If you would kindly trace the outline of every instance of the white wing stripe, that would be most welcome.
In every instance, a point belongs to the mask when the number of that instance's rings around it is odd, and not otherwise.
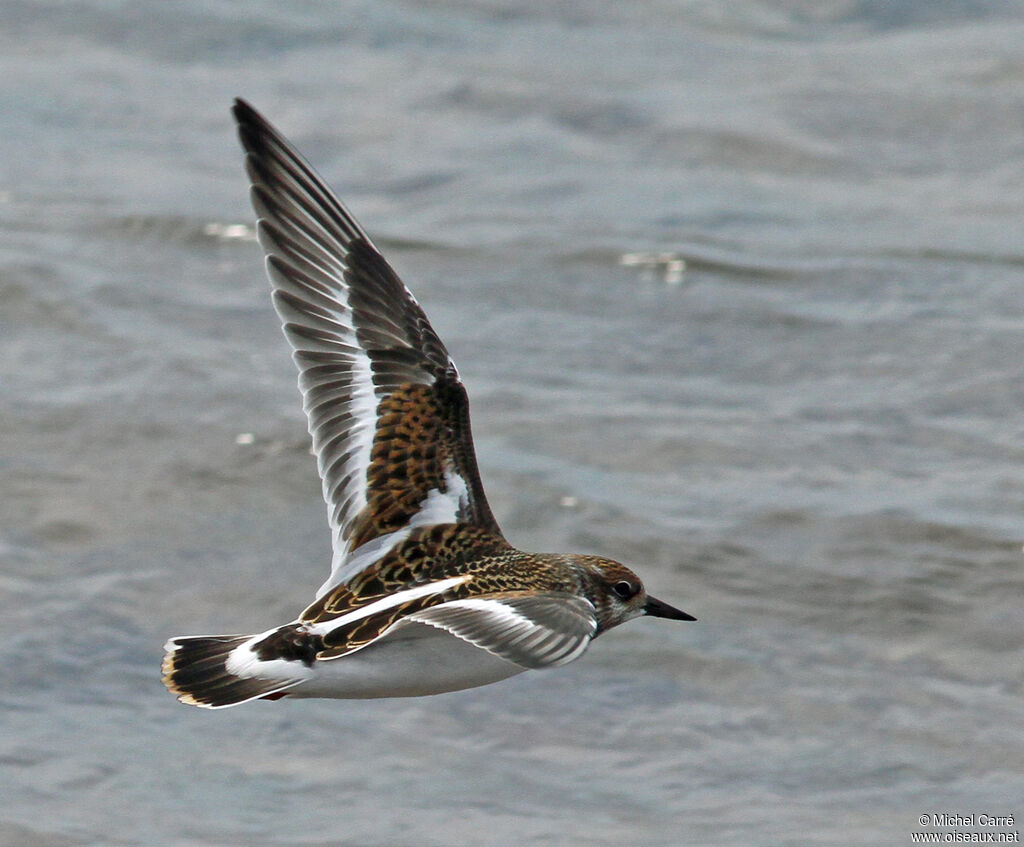
[[[342,626],[416,599],[445,591],[470,579],[470,575],[461,575],[397,592],[342,616],[318,623],[305,625],[308,631],[323,636],[337,627]]]
[[[411,518],[409,525],[413,527],[445,523],[457,523],[460,512],[468,500],[468,486],[463,478],[447,468],[444,475],[446,486],[445,492],[435,489],[430,490],[427,497],[421,502],[419,511]]]

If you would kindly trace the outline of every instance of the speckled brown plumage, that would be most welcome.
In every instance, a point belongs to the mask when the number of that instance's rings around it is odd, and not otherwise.
[[[488,566],[501,568],[496,563],[505,563],[510,557],[526,555],[514,549],[501,537],[484,528],[466,524],[441,524],[414,529],[406,540],[346,583],[319,598],[302,613],[300,619],[309,624],[335,618],[404,589],[433,582],[447,576],[458,575]]]
[[[307,608],[299,618],[305,624],[318,624],[343,617],[350,612],[414,586],[430,584],[450,576],[467,575],[471,579],[440,593],[432,594],[336,628],[324,639],[317,658],[334,658],[373,641],[397,621],[418,610],[453,600],[474,597],[495,597],[540,592],[559,594],[582,594],[597,606],[604,607],[602,593],[590,571],[580,569],[585,565],[613,580],[637,580],[634,573],[617,562],[599,557],[529,553],[515,549],[501,537],[475,526],[448,523],[416,530],[408,539],[346,585],[342,585]]]
[[[474,523],[499,532],[484,497],[472,450],[464,446],[472,444],[465,391],[461,385],[442,374],[437,385],[403,384],[392,390],[378,405],[376,426],[367,474],[367,506],[353,521],[349,542],[356,548],[381,535],[404,527],[419,512],[430,491],[448,493],[449,484],[445,476],[456,473],[471,486],[471,496],[466,498],[463,510]]]

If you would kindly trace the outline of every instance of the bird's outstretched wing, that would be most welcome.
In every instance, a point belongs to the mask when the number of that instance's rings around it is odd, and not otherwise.
[[[428,625],[444,630],[493,654],[526,668],[538,668],[566,664],[582,655],[598,629],[593,605],[583,598],[565,594],[524,594],[518,596],[496,597],[472,597],[431,606],[407,616],[404,620]]]
[[[537,593],[515,592],[486,596],[468,596],[446,599],[450,594],[460,592],[466,577],[456,576],[406,589],[360,608],[351,609],[340,615],[304,621],[300,626],[316,638],[317,659],[328,660],[348,655],[383,639],[413,633],[409,625],[422,625],[444,631],[485,651],[525,668],[538,668],[566,664],[581,656],[598,631],[595,609],[585,598],[569,594],[546,592]]]
[[[317,596],[346,581],[377,560],[415,527],[446,523],[476,524],[500,536],[479,479],[470,429],[467,394],[454,365],[418,303],[333,192],[289,142],[251,106],[239,98],[233,108],[252,186],[251,195],[276,309],[292,347],[332,531],[334,556],[331,575]]]

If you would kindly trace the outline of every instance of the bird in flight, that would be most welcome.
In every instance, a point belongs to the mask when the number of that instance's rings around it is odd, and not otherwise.
[[[295,620],[254,635],[185,636],[168,639],[162,668],[164,685],[183,703],[216,710],[254,700],[309,697],[370,698],[429,695],[483,685],[532,669],[563,665],[580,657],[595,637],[639,615],[691,621],[696,618],[648,595],[639,577],[621,563],[593,555],[528,553],[514,548],[504,537],[489,508],[478,473],[471,433],[467,394],[449,354],[418,303],[350,213],[294,147],[254,108],[239,98],[232,109],[243,148],[274,305],[293,353],[328,512],[333,551],[332,570],[311,604]]]

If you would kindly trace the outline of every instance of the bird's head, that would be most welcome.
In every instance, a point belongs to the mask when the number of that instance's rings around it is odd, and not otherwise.
[[[584,576],[584,592],[597,611],[598,634],[633,618],[645,615],[675,620],[696,621],[695,617],[649,595],[639,577],[627,567],[613,560],[590,556],[579,556]]]

